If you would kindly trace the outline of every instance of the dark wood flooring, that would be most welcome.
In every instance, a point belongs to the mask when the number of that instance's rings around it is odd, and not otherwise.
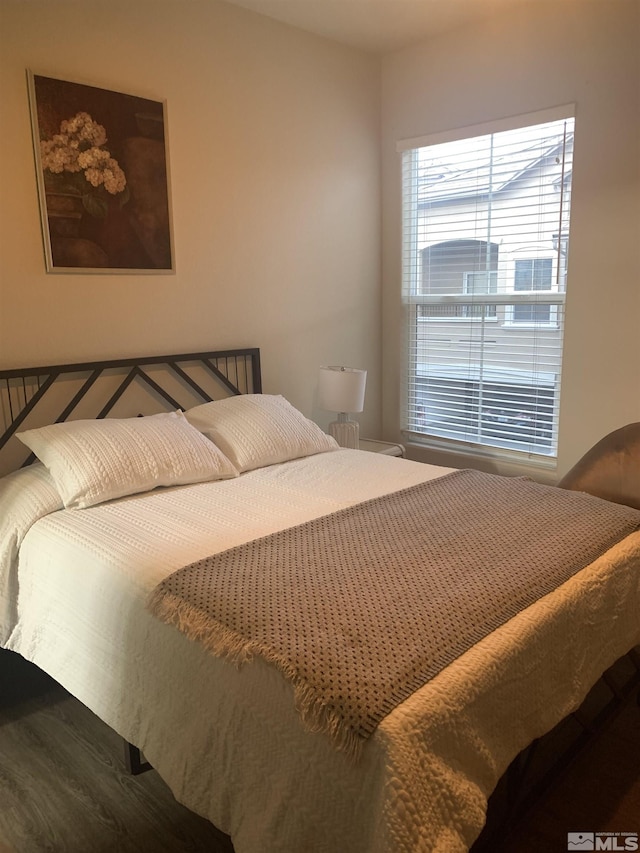
[[[181,850],[196,853],[234,853],[230,840],[205,820],[178,804],[155,770],[133,777],[125,772],[120,738],[48,677],[16,655],[0,651],[0,853],[173,853]],[[507,835],[489,841],[488,853],[553,853],[566,850],[567,831],[640,832],[640,708],[631,700],[604,734],[584,752],[543,801]],[[570,733],[561,727],[545,748],[554,755],[560,740],[568,742]]]
[[[12,654],[0,649],[0,670],[2,677],[0,692],[0,853],[113,853],[176,853],[182,851],[217,853],[234,853],[230,840],[210,823],[177,803],[169,789],[154,770],[133,777],[125,771],[121,739],[85,707],[39,670]]]

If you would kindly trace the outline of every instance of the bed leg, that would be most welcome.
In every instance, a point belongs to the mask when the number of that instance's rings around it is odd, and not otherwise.
[[[523,751],[517,756],[508,769],[507,784],[507,821],[511,821],[517,815],[520,804],[525,792],[526,785],[528,781],[531,766],[539,745],[539,739],[536,739]]]
[[[138,775],[152,769],[152,765],[143,758],[139,748],[127,741],[123,739],[125,767],[130,775]]]

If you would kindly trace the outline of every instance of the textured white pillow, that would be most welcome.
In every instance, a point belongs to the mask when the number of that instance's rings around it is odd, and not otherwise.
[[[119,419],[81,420],[60,423],[18,433],[20,440],[29,447],[48,469],[66,507],[84,508],[112,499],[149,490],[159,486],[188,484],[237,476],[238,472],[224,455],[189,424],[180,411],[136,418]]]
[[[238,471],[242,472],[301,457],[337,449],[338,445],[333,438],[327,435],[313,422],[308,419],[280,395],[246,394],[208,403],[192,408],[184,414],[189,422],[214,442],[231,461]]]

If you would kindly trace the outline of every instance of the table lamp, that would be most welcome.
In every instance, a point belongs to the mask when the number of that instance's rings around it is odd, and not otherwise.
[[[341,447],[346,448],[358,449],[359,443],[359,423],[348,416],[352,413],[363,412],[367,370],[341,366],[327,366],[320,368],[318,399],[318,404],[321,408],[338,413],[338,420],[329,424],[328,431]]]

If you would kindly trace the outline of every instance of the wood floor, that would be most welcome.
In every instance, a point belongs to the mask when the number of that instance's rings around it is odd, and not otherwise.
[[[217,853],[234,853],[230,840],[209,823],[177,803],[168,788],[154,770],[133,777],[125,771],[121,739],[85,707],[42,673],[16,656],[1,650],[0,670],[3,675],[0,696],[0,853],[113,853],[176,853],[182,851]]]
[[[125,773],[120,738],[51,680],[17,656],[0,651],[0,853],[172,853],[176,851],[234,853],[230,840],[208,822],[180,806],[154,770],[135,777]],[[603,736],[582,756],[543,802],[522,821],[508,837],[492,841],[488,853],[554,853],[566,850],[567,831],[640,832],[640,709],[631,701]]]

